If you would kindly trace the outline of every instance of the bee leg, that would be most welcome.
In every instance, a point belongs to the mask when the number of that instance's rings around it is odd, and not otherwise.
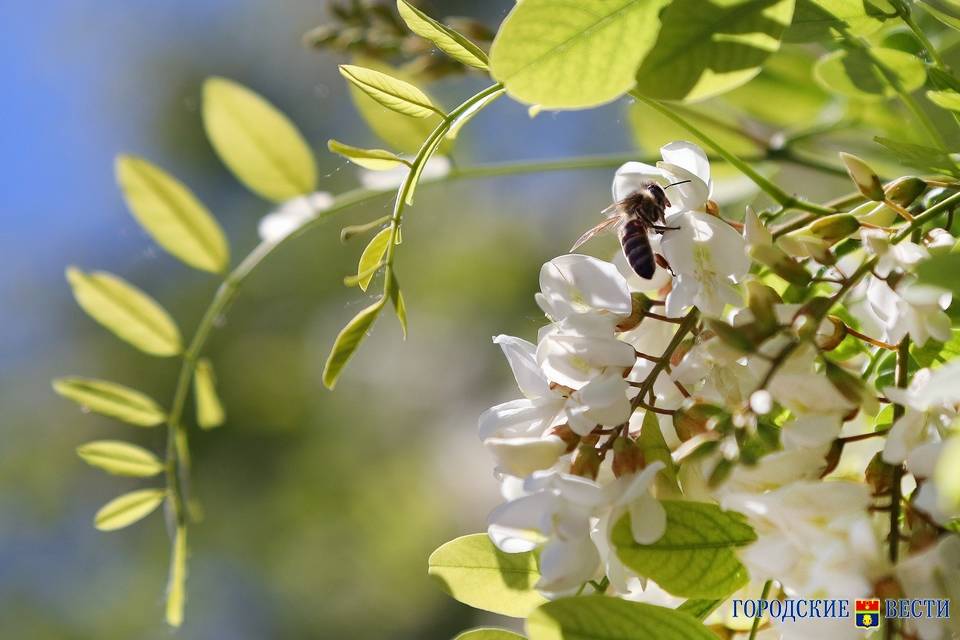
[[[652,229],[660,233],[669,230],[679,230],[681,227],[671,227],[663,225],[655,225],[651,225]]]
[[[654,256],[656,264],[662,268],[666,269],[670,272],[672,276],[676,277],[676,274],[664,256],[658,253],[657,252]]]

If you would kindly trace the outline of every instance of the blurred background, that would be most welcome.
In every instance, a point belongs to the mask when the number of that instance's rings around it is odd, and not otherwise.
[[[459,182],[422,189],[408,219],[398,262],[410,316],[411,337],[404,343],[392,315],[386,313],[332,394],[319,383],[323,362],[338,329],[369,301],[340,281],[354,270],[361,244],[339,244],[338,227],[383,216],[389,201],[358,208],[284,247],[257,271],[209,343],[229,421],[210,433],[191,429],[195,494],[203,504],[205,519],[192,529],[187,621],[177,635],[186,638],[264,638],[443,639],[466,627],[492,621],[445,596],[425,575],[428,553],[454,536],[483,530],[486,513],[499,501],[491,465],[476,436],[476,418],[488,406],[518,397],[508,368],[490,338],[501,332],[532,338],[543,320],[533,301],[539,264],[566,249],[608,203],[612,168]],[[122,151],[142,155],[184,180],[214,212],[229,235],[235,261],[257,244],[256,223],[271,207],[234,181],[203,136],[199,107],[201,82],[210,75],[227,76],[264,95],[297,123],[320,158],[321,189],[336,193],[358,186],[357,169],[325,150],[331,136],[358,146],[381,146],[358,116],[335,66],[344,59],[303,46],[301,36],[329,18],[324,0],[166,0],[39,0],[6,3],[1,13],[0,74],[7,79],[0,130],[3,142],[0,247],[6,266],[0,279],[0,404],[3,422],[0,449],[0,638],[168,638],[172,633],[161,623],[168,548],[163,519],[155,515],[122,532],[107,534],[93,530],[92,515],[105,501],[138,485],[85,466],[74,448],[91,439],[124,438],[162,452],[164,430],[139,430],[81,411],[49,389],[51,377],[80,374],[123,382],[168,403],[179,363],[146,356],[114,338],[76,307],[63,276],[66,265],[116,272],[153,295],[174,315],[189,337],[218,283],[161,252],[128,214],[113,180],[113,157]],[[469,124],[453,152],[460,167],[482,162],[624,152],[638,149],[624,102],[581,113],[545,113],[531,120],[525,107],[503,99]],[[437,1],[420,3],[433,16],[467,15],[495,28],[514,1]],[[813,199],[849,189],[842,181],[799,170],[784,181]],[[430,86],[448,107],[483,85],[483,79],[455,77]],[[643,147],[653,151],[673,133],[634,112]],[[810,104],[795,103],[794,118],[813,118],[825,105],[808,79],[799,79]],[[741,99],[777,117],[776,110],[745,95]]]

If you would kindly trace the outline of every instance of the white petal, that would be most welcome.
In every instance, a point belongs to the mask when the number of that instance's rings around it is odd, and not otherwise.
[[[634,540],[639,544],[652,544],[661,538],[666,530],[666,513],[661,503],[649,494],[643,494],[628,506],[631,530]]]
[[[691,142],[685,141],[675,141],[665,145],[660,149],[661,155],[666,162],[679,166],[699,178],[704,184],[709,185],[711,181],[710,165],[707,156],[701,147]]]
[[[632,310],[631,296],[626,281],[615,265],[586,255],[572,254],[558,257],[544,264],[540,271],[541,305],[550,317],[557,322],[573,314],[594,311],[602,311],[623,316],[629,315]]]
[[[516,438],[489,438],[484,440],[484,444],[493,454],[497,461],[497,465],[506,473],[516,476],[525,476],[539,470],[548,468],[554,465],[566,448],[566,444],[559,438],[554,436],[539,438],[524,437]]]
[[[551,394],[548,381],[541,370],[536,359],[536,346],[526,340],[506,335],[500,335],[493,339],[494,343],[499,345],[507,359],[521,392],[527,397],[533,399],[545,397]]]
[[[670,178],[659,168],[641,162],[627,162],[616,171],[613,183],[613,195],[614,201],[618,202],[640,189],[650,182],[666,185],[670,182]]]
[[[562,592],[577,588],[585,582],[595,577],[600,567],[600,557],[596,547],[588,537],[573,540],[551,539],[544,547],[540,556],[539,563],[541,578],[535,586],[539,590],[547,592]]]
[[[704,182],[696,175],[676,165],[666,162],[661,162],[656,165],[665,172],[670,179],[670,183],[663,187],[670,203],[669,211],[674,212],[704,211],[710,194],[710,186]]]
[[[479,432],[481,439],[496,437],[539,436],[552,425],[555,417],[563,409],[563,398],[550,402],[537,402],[524,398],[497,405],[484,412],[479,419]]]

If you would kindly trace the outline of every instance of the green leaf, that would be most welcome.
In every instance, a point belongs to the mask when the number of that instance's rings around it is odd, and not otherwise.
[[[653,44],[660,26],[657,15],[669,0],[591,0],[588,10],[578,2],[560,0],[524,0],[516,5],[503,22],[492,45],[490,63],[493,77],[504,84],[509,95],[519,101],[547,109],[576,109],[596,106],[616,99],[635,86],[634,73]]]
[[[83,310],[98,322],[123,340],[149,354],[161,356],[172,356],[181,352],[182,348],[179,330],[167,312],[152,298],[115,275],[104,272],[85,273],[74,267],[69,267],[66,272],[67,279],[71,286],[75,298]]]
[[[811,42],[840,37],[844,30],[855,36],[867,36],[881,29],[886,18],[879,9],[871,8],[870,1],[858,0],[797,0],[792,24],[783,37],[785,42]]]
[[[316,191],[317,172],[314,156],[301,134],[292,122],[272,104],[258,94],[235,82],[224,78],[214,77],[206,80],[203,89],[203,122],[208,137],[219,157],[237,178],[252,191],[270,201],[280,202]]]
[[[944,173],[956,176],[960,175],[960,171],[950,155],[946,151],[911,143],[895,141],[885,137],[874,137],[875,142],[885,147],[892,152],[902,164],[940,173]]]
[[[920,368],[936,368],[955,358],[960,357],[960,329],[954,328],[952,332],[952,338],[946,343],[930,339],[921,347],[917,347],[913,342],[910,346],[910,354]]]
[[[875,61],[888,68],[898,80],[905,91],[910,92],[922,87],[926,79],[926,71],[922,60],[911,54],[894,49],[878,47],[870,47],[869,54],[859,49],[834,51],[821,57],[814,66],[814,78],[827,90],[862,100],[881,100],[892,97],[897,93],[877,67]]]
[[[174,628],[179,628],[183,621],[183,614],[186,597],[187,551],[187,531],[185,526],[178,526],[175,534],[167,587],[167,597],[165,611],[165,619],[168,625]]]
[[[116,175],[128,207],[134,216],[160,246],[189,265],[202,270],[213,272],[222,272],[228,264],[229,250],[222,230],[208,210],[186,187],[172,176],[144,159],[132,156],[122,155],[116,161]]]
[[[665,466],[657,475],[659,479],[663,480],[668,491],[675,491],[677,495],[681,492],[678,485],[676,468],[669,449],[663,436],[656,414],[650,410],[644,413],[640,436],[637,441],[647,463],[658,461],[662,462]]]
[[[493,628],[479,628],[466,631],[456,636],[453,640],[524,640],[524,636],[506,630]]]
[[[925,93],[931,102],[940,107],[955,112],[960,112],[960,94],[952,90],[942,90],[938,91],[930,90]]]
[[[124,386],[107,381],[77,377],[69,377],[53,380],[53,388],[58,394],[72,400],[88,410],[118,419],[137,426],[150,427],[160,424],[167,418],[164,411],[150,398],[144,394]]]
[[[398,113],[418,118],[424,118],[443,113],[432,102],[426,94],[414,85],[376,70],[355,65],[340,65],[340,74],[353,85],[365,93],[380,104]]]
[[[487,56],[478,46],[465,37],[454,30],[438,22],[405,0],[397,0],[397,7],[400,15],[412,32],[432,42],[441,50],[454,59],[466,65],[483,70],[487,69]]]
[[[87,463],[115,475],[135,477],[151,477],[163,471],[165,466],[153,453],[139,446],[122,441],[110,440],[100,440],[86,443],[77,448],[78,455]]]
[[[944,24],[956,30],[960,30],[960,3],[955,0],[921,0],[923,8],[931,15]]]
[[[144,489],[127,493],[112,500],[102,507],[96,514],[94,520],[95,527],[102,531],[111,531],[126,527],[144,518],[156,509],[162,502],[166,495],[166,491],[162,489]]]
[[[366,291],[370,283],[378,268],[381,264],[390,242],[391,236],[391,227],[388,226],[377,233],[370,241],[362,253],[358,263],[357,282],[362,291]]]
[[[717,636],[695,619],[685,613],[662,607],[603,596],[561,598],[543,605],[532,613],[526,623],[526,632],[531,640],[717,640]]]
[[[956,296],[960,296],[960,257],[960,253],[947,253],[949,254],[936,255],[927,260],[922,261],[917,265],[916,272],[920,283],[936,286],[951,292]]]
[[[704,620],[724,602],[724,599],[689,599],[677,606],[676,610],[687,614],[699,620]]]
[[[207,429],[214,428],[222,425],[225,419],[225,413],[221,402],[216,391],[216,381],[212,363],[207,358],[201,358],[195,365],[193,382],[196,407],[197,424],[202,428]]]
[[[817,121],[830,101],[830,96],[815,83],[810,82],[810,69],[815,59],[806,50],[794,49],[782,49],[767,60],[762,70],[754,79],[724,96],[724,101],[735,105],[755,117],[765,122],[785,127],[796,127],[798,122],[812,122]],[[698,127],[717,140],[715,135],[698,123]],[[782,105],[790,105],[790,109],[784,109]],[[727,148],[736,155],[737,151]]]
[[[758,74],[764,61],[780,48],[780,39],[792,18],[795,0],[674,0],[661,14],[663,26],[655,44],[636,73],[637,89],[651,98],[696,101],[723,93],[744,84]]]
[[[383,307],[386,298],[382,297],[374,303],[361,311],[341,330],[336,339],[324,367],[322,377],[323,383],[330,391],[334,388],[347,363],[366,336]]]
[[[507,554],[496,548],[486,534],[473,534],[457,538],[443,545],[431,554],[428,561],[428,574],[439,581],[442,588],[458,601],[476,608],[513,617],[524,617],[546,600],[534,587],[540,577],[536,556],[532,553]]]
[[[756,540],[756,535],[743,516],[735,512],[722,511],[718,506],[706,503],[667,500],[662,502],[667,514],[666,533],[651,545],[641,545],[634,540],[628,516],[624,516],[614,527],[611,539],[622,562],[641,576],[650,578],[667,591],[681,597],[710,599],[725,597],[747,583],[747,573],[734,552],[737,547],[745,546]]]
[[[675,105],[677,113],[733,154],[740,156],[756,155],[759,150],[758,145],[748,137],[736,131],[741,125],[736,118],[726,113],[718,106],[703,107],[696,105]],[[635,143],[640,149],[648,153],[658,155],[659,148],[671,141],[689,138],[689,131],[659,111],[641,101],[630,105],[628,112],[628,119]]]
[[[388,294],[393,305],[398,319],[401,325],[404,341],[407,337],[408,327],[406,308],[403,296],[396,276],[391,272],[390,282],[388,286]]]
[[[331,152],[341,155],[359,166],[375,171],[388,170],[404,165],[409,166],[409,162],[389,151],[381,149],[365,149],[347,145],[331,138],[328,142],[328,148]]]

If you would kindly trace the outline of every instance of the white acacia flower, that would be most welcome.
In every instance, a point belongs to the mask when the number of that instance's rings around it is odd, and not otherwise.
[[[672,275],[668,270],[655,263],[653,277],[646,279],[637,274],[628,262],[623,252],[618,250],[611,261],[627,282],[628,286],[631,291],[647,293],[659,293],[672,283]],[[655,235],[648,236],[654,254],[662,253],[660,241],[660,237]]]
[[[597,314],[578,314],[544,328],[541,333],[536,351],[537,361],[549,380],[578,391],[595,378],[608,371],[622,374],[634,365],[636,358],[633,346],[614,337],[613,326],[607,318]]]
[[[758,535],[757,541],[744,549],[740,555],[754,580],[774,579],[780,582],[790,597],[849,598],[865,597],[871,593],[873,580],[883,569],[881,546],[868,514],[868,507],[871,501],[870,490],[865,484],[836,481],[797,481],[763,494],[733,493],[723,498],[722,505],[745,514]]]
[[[907,461],[909,467],[912,452],[919,447],[930,442],[937,442],[941,439],[940,429],[948,427],[957,414],[956,407],[960,400],[960,386],[956,383],[960,372],[960,362],[954,362],[934,371],[923,369],[916,372],[907,388],[887,387],[882,390],[888,399],[905,407],[905,412],[892,426],[887,436],[883,454],[884,461],[890,464],[899,464]]]
[[[906,597],[917,599],[933,598],[938,599],[952,599],[955,603],[960,596],[960,537],[952,534],[940,539],[938,543],[925,550],[900,561],[895,570],[896,576],[904,592]],[[928,618],[924,616],[910,621],[909,625],[913,627],[921,640],[947,640],[960,635],[960,620],[956,616],[946,619]]]
[[[725,305],[742,305],[742,297],[735,285],[749,270],[750,262],[743,237],[725,222],[714,215],[693,211],[673,213],[668,216],[666,222],[667,226],[680,228],[664,232],[661,245],[663,254],[676,274],[674,286],[666,301],[667,315],[678,316],[689,306],[695,306],[705,314],[717,317],[722,315]]]
[[[925,512],[938,524],[945,526],[960,517],[960,507],[942,493],[934,477],[938,466],[947,447],[945,441],[930,441],[914,449],[908,460],[908,465],[911,472],[915,477],[926,480],[920,484],[912,504],[918,509]]]
[[[605,492],[596,482],[577,476],[551,471],[537,471],[523,482],[524,495],[497,507],[489,516],[488,533],[494,544],[505,553],[527,552],[542,546],[539,560],[541,577],[535,588],[544,592],[560,594],[574,590],[597,575],[600,568],[600,556],[590,536],[593,516],[604,504],[607,498]]]
[[[869,252],[877,256],[878,260],[874,271],[878,276],[885,278],[895,269],[906,271],[910,270],[918,263],[930,257],[929,252],[924,247],[908,241],[892,244],[887,233],[879,229],[861,228],[860,233],[862,242]]]
[[[618,202],[651,180],[668,189],[667,197],[672,205],[667,209],[666,226],[678,228],[663,232],[661,243],[662,253],[677,276],[667,300],[667,315],[679,316],[686,307],[695,306],[708,315],[719,316],[726,304],[739,304],[742,298],[732,285],[748,271],[750,262],[743,237],[722,220],[705,212],[712,188],[709,161],[701,148],[693,143],[680,141],[668,144],[661,148],[662,161],[655,166],[629,161],[616,172],[613,185],[614,197]]]
[[[333,205],[334,197],[326,192],[317,192],[312,194],[295,198],[284,203],[276,210],[263,217],[258,225],[258,232],[262,240],[266,242],[278,242],[297,230],[302,226]]]
[[[401,164],[393,168],[380,171],[359,169],[359,177],[362,187],[373,190],[390,190],[398,188],[404,181],[410,169],[405,165]],[[427,181],[444,177],[450,173],[451,167],[449,159],[443,156],[433,156],[425,164],[421,174],[421,180]]]
[[[576,314],[593,313],[610,316],[614,324],[632,313],[631,295],[626,281],[614,264],[581,254],[570,254],[557,257],[542,266],[539,277],[541,292],[535,295],[537,303],[548,317],[555,322]]]
[[[757,387],[763,372],[757,365],[755,359],[742,358],[742,354],[733,352],[716,337],[699,343],[686,353],[681,361],[671,372],[672,378],[680,382],[697,399],[723,406],[741,406]]]
[[[867,287],[867,299],[870,310],[878,320],[884,331],[884,340],[891,343],[897,343],[909,334],[911,338],[918,346],[923,346],[930,337],[945,342],[951,338],[951,322],[945,311],[951,301],[951,294],[935,287],[904,282],[899,283],[896,292],[884,281],[877,278],[871,278]]]

